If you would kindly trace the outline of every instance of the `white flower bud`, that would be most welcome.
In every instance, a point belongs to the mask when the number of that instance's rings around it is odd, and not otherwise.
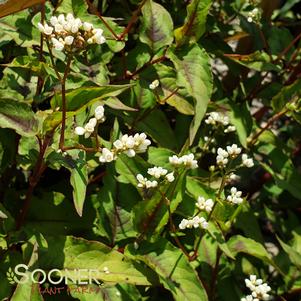
[[[166,175],[166,177],[167,181],[171,183],[172,182],[175,180],[174,173],[172,172]]]
[[[78,135],[84,135],[86,131],[85,128],[79,126],[75,128],[75,134]]]
[[[66,37],[65,37],[64,41],[66,45],[72,45],[73,41],[74,41],[74,37],[72,36],[68,36]]]
[[[83,24],[83,28],[85,31],[89,31],[93,29],[93,25],[91,23],[85,22]]]

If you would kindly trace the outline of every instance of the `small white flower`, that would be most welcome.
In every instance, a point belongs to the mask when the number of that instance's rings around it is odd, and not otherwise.
[[[153,81],[149,86],[150,89],[152,90],[156,89],[159,85],[159,79],[158,81],[157,79]]]
[[[65,22],[65,18],[64,14],[60,14],[58,17],[58,22],[63,25]]]
[[[83,29],[86,31],[91,31],[93,29],[93,25],[91,23],[85,22],[83,24]]]
[[[217,151],[216,163],[221,167],[225,167],[227,165],[228,161],[228,156],[229,156],[228,152],[221,148],[218,148]]]
[[[250,24],[251,23],[253,22],[253,18],[252,17],[248,17],[247,20]]]
[[[249,295],[244,298],[241,298],[241,301],[260,301],[258,299],[254,299],[252,295]]]
[[[214,203],[212,199],[207,199],[207,200],[203,197],[199,196],[197,201],[196,204],[196,208],[197,206],[200,210],[204,210],[209,213],[210,211],[211,213]]]
[[[257,279],[256,275],[250,275],[249,279],[245,279],[246,288],[247,287],[250,289],[251,293],[252,294],[240,300],[244,300],[248,301],[250,300],[253,301],[266,300],[270,300],[270,297],[269,292],[271,291],[271,287],[266,283],[265,282],[264,284],[262,279]]]
[[[53,27],[49,26],[46,23],[44,26],[40,23],[38,23],[38,28],[40,31],[46,35],[51,35],[53,31]]]
[[[241,148],[240,148],[235,144],[231,145],[233,146],[227,146],[226,148],[228,153],[230,157],[234,158],[238,156],[241,152]]]
[[[106,274],[109,274],[110,272],[108,267],[104,267],[103,270]]]
[[[230,191],[231,193],[231,195],[227,196],[227,201],[234,204],[241,204],[243,202],[243,198],[241,198],[242,192],[237,190],[237,188],[236,187],[232,187]]]
[[[177,157],[179,156],[174,155],[170,157],[169,158],[169,163],[175,166],[180,166],[178,165],[182,164],[182,160],[179,160],[181,159]]]
[[[136,154],[135,150],[131,149],[129,149],[125,151],[125,153],[129,158],[130,156],[130,158],[135,156]]]
[[[85,128],[78,126],[75,128],[75,134],[78,135],[84,135],[86,131]]]
[[[103,120],[104,118],[104,108],[101,104],[99,107],[98,105],[95,109],[95,118],[98,120]]]
[[[53,15],[50,19],[50,22],[52,26],[55,26],[58,22],[59,24],[58,18],[54,16]]]
[[[120,150],[124,149],[124,145],[121,140],[117,139],[119,140],[117,140],[113,143],[114,147],[118,150]]]
[[[172,182],[175,180],[174,174],[172,171],[170,174],[169,172],[166,176],[167,181],[171,183]]]
[[[242,164],[247,167],[250,168],[254,166],[254,163],[252,158],[248,158],[247,154],[243,154],[242,157]]]
[[[202,227],[200,228],[206,229],[208,226],[208,222],[202,217],[201,217],[196,216],[191,219],[184,219],[180,222],[179,227],[179,229],[183,230],[187,228],[197,228]]]
[[[59,51],[62,51],[64,48],[64,44],[60,41],[55,38],[52,38],[51,40],[55,49]]]
[[[183,163],[185,167],[192,169],[194,169],[198,168],[198,166],[197,162],[194,158],[194,154],[190,153],[190,154],[182,156],[181,158],[182,162]]]
[[[102,153],[100,157],[99,156],[99,161],[102,163],[108,162],[112,162],[114,159],[114,155],[109,149],[105,148],[103,148],[102,151]]]
[[[205,123],[207,124],[216,125],[220,124],[226,126],[229,124],[229,118],[226,116],[218,112],[211,112],[207,114],[207,119],[205,119]]]
[[[136,177],[138,181],[138,185],[136,185],[140,188],[153,188],[157,186],[158,184],[158,182],[156,181],[151,181],[144,177],[142,176],[144,175],[138,174]]]
[[[233,181],[239,180],[240,177],[234,173],[233,172],[229,175],[229,179]]]
[[[58,23],[56,25],[55,23],[54,29],[56,33],[60,33],[64,31],[64,28],[62,24]]]
[[[66,17],[66,21],[70,22],[74,21],[74,16],[70,13],[68,13]]]
[[[236,127],[232,125],[229,125],[224,131],[224,133],[228,133],[236,131]]]
[[[64,40],[65,44],[68,45],[72,45],[73,41],[74,41],[74,37],[72,36],[66,36]]]
[[[85,136],[86,138],[90,137],[90,135],[94,132],[96,124],[97,124],[97,119],[95,118],[91,118],[87,124],[86,124],[84,128],[85,128],[85,133],[86,131]]]
[[[101,35],[95,35],[94,37],[95,43],[100,45],[105,43],[106,41],[105,37]]]
[[[165,176],[168,172],[167,170],[161,167],[156,167],[156,166],[152,168],[149,168],[147,172],[147,173],[152,176],[153,176],[158,179],[163,176]]]

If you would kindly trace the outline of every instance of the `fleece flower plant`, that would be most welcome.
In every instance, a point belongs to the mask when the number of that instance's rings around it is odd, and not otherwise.
[[[0,17],[14,8],[15,14],[1,18],[0,49],[0,300],[25,301],[60,300],[209,301],[233,301],[300,300],[301,281],[300,188],[301,119],[300,84],[300,1],[280,1],[236,0],[218,1],[208,0],[172,1],[154,0],[86,1],[82,0],[38,1],[18,0],[0,4]],[[22,11],[18,10],[34,2],[38,4]]]

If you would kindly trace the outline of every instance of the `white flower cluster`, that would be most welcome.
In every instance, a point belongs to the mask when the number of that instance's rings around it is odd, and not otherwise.
[[[153,81],[149,86],[149,87],[151,90],[155,90],[159,85],[159,79],[158,81],[157,79]]]
[[[65,50],[69,52],[72,52],[85,47],[88,44],[101,44],[105,43],[106,39],[103,35],[103,29],[95,29],[91,23],[86,22],[82,22],[79,18],[76,18],[70,13],[65,16],[64,14],[61,14],[57,17],[53,15],[50,19],[50,26],[46,23],[42,24],[38,22],[38,28],[46,37],[50,39],[54,48],[59,51]]]
[[[231,193],[232,194],[227,196],[227,201],[233,204],[241,204],[243,202],[243,198],[241,198],[242,192],[237,190],[237,188],[236,187],[232,187],[230,191]]]
[[[233,146],[227,146],[225,150],[221,148],[218,148],[217,153],[216,161],[217,163],[220,167],[224,167],[226,166],[228,162],[228,158],[234,159],[235,158],[241,153],[241,148],[240,148],[235,144],[231,145]]]
[[[258,21],[260,17],[260,12],[258,8],[254,8],[253,10],[248,13],[247,20],[250,24],[251,23],[254,21]]]
[[[146,151],[148,146],[152,143],[151,142],[147,137],[145,133],[138,133],[134,135],[135,136],[124,134],[120,139],[116,140],[113,144],[114,148],[111,150],[104,148],[102,149],[102,153],[98,160],[102,163],[109,162],[110,162],[116,159],[118,154],[123,153],[127,155],[129,157],[133,157],[138,153],[142,153]]]
[[[145,133],[138,134],[138,133],[134,135],[135,136],[125,134],[119,139],[114,142],[113,145],[115,148],[116,153],[124,153],[129,157],[133,157],[138,153],[144,153],[147,149],[147,148],[151,143],[151,142],[147,137]]]
[[[245,279],[245,283],[247,287],[251,290],[251,295],[246,296],[246,297],[241,299],[241,301],[253,301],[266,300],[270,300],[271,296],[270,298],[269,292],[271,291],[271,287],[266,283],[265,282],[264,284],[262,279],[257,279],[256,275],[250,275],[250,279]]]
[[[226,133],[232,132],[236,130],[236,127],[230,124],[230,122],[229,117],[225,115],[218,112],[211,112],[206,115],[209,116],[205,119],[205,123],[208,124],[215,126],[219,125],[226,126],[228,127],[223,131]]]
[[[197,160],[194,159],[194,154],[190,153],[190,154],[179,157],[175,155],[169,157],[169,163],[176,167],[185,166],[185,167],[190,169],[194,169],[198,168],[198,165]]]
[[[155,180],[152,181],[147,179],[148,178],[142,177],[144,176],[140,174],[139,173],[136,177],[138,181],[138,185],[136,185],[140,188],[147,188],[145,189],[153,188],[158,186],[158,182]]]
[[[204,217],[203,217],[196,216],[191,219],[184,219],[180,222],[179,227],[179,229],[183,230],[187,228],[197,228],[202,227],[200,228],[205,229],[208,227],[208,223],[205,219]]]
[[[196,204],[196,208],[197,206],[200,210],[204,210],[209,213],[210,211],[211,213],[214,203],[212,199],[207,199],[207,200],[203,197],[199,196],[197,201]]]
[[[168,173],[168,170],[161,167],[154,166],[156,167],[149,168],[147,172],[149,175],[153,176],[156,180],[150,180],[145,177],[142,176],[144,175],[138,174],[136,177],[138,181],[138,185],[136,185],[140,188],[144,188],[148,189],[149,188],[153,188],[158,186],[158,182],[157,180],[161,179],[162,180],[166,179],[167,181],[171,183],[172,182],[175,180],[174,173],[175,172],[172,172]]]
[[[246,167],[250,168],[254,166],[254,163],[252,158],[248,158],[247,154],[243,154],[242,157],[242,164]]]
[[[168,173],[168,170],[161,167],[156,167],[150,168],[148,169],[147,173],[152,176],[158,179],[165,176],[166,180],[169,182],[173,182],[175,180],[174,173],[175,172],[172,172]]]
[[[229,162],[229,158],[232,159],[234,159],[241,153],[242,149],[235,144],[231,145],[233,146],[226,146],[226,150],[222,148],[218,148],[217,153],[216,162],[219,167],[224,168],[227,164]],[[242,154],[242,165],[249,168],[253,167],[254,165],[253,159],[248,157],[246,154]]]
[[[97,123],[102,122],[104,122],[105,118],[104,113],[104,107],[100,105],[101,106],[97,106],[94,113],[94,117],[90,119],[86,125],[84,127],[78,126],[75,129],[75,134],[80,135],[84,135],[85,138],[89,138],[94,131],[97,124]]]

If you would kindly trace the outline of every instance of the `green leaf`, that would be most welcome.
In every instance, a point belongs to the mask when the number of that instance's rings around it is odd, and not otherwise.
[[[164,168],[169,167],[169,157],[174,155],[175,154],[171,151],[167,149],[155,147],[150,146],[148,150],[148,162],[153,165],[160,166]]]
[[[272,98],[272,105],[273,109],[277,112],[280,112],[291,99],[295,96],[301,96],[300,89],[301,91],[301,79],[299,79],[290,85],[286,86],[283,87],[279,93]]]
[[[185,185],[185,173],[180,174],[182,175],[177,176],[175,181],[170,184],[166,184],[164,187],[160,186],[160,192],[156,190],[153,195],[150,199],[146,199],[140,202],[134,206],[133,211],[133,218],[134,224],[138,231],[144,234],[148,235],[159,234],[162,230],[164,226],[168,223],[169,217],[169,212],[173,213],[181,202],[183,198]],[[170,204],[168,210],[167,200],[169,200]]]
[[[275,264],[270,255],[267,251],[262,244],[259,243],[252,239],[244,237],[240,235],[235,235],[237,236],[232,236],[227,243],[229,248],[231,252],[235,255],[238,253],[244,253],[250,255],[259,259],[266,263],[270,264],[281,273],[282,273],[279,269],[279,267]]]
[[[170,45],[173,41],[173,22],[171,17],[167,10],[162,6],[160,4],[156,3],[151,0],[147,0],[142,8],[141,29],[139,37],[142,42],[148,44],[154,53],[164,46]]]
[[[186,42],[190,40],[197,42],[204,33],[206,28],[206,20],[210,6],[211,6],[212,0],[192,0],[187,7],[187,15],[185,19],[184,25],[174,31],[175,36],[177,45],[181,45]]]
[[[38,29],[33,26],[31,22],[32,16],[27,9],[26,10],[13,14],[3,18],[1,18],[0,23],[1,31],[6,34],[10,36],[12,40],[13,40],[19,45],[23,47],[32,47],[34,44],[39,45],[40,33]]]
[[[212,237],[217,242],[219,247],[229,258],[234,259],[236,258],[228,246],[226,242],[223,234],[221,230],[213,223],[209,223],[209,226],[208,231]]]
[[[46,269],[56,268],[61,269],[68,269],[68,274],[73,272],[74,269],[91,269],[99,271],[93,275],[97,279],[109,283],[127,283],[137,285],[149,285],[156,282],[156,278],[150,269],[144,267],[138,263],[134,263],[126,256],[100,242],[94,241],[89,241],[81,238],[77,238],[70,236],[55,236],[48,239],[49,250],[40,250],[39,259],[40,267]],[[103,269],[107,267],[110,273],[105,273]],[[88,279],[83,273],[83,280]],[[67,272],[63,270],[60,272],[63,274]],[[76,270],[73,273],[77,274]]]
[[[141,171],[146,169],[150,166],[147,163],[138,156],[136,156],[133,158],[129,159],[125,154],[120,154],[122,155],[119,155],[116,161],[116,170],[120,175],[117,179],[122,183],[130,183],[135,186],[137,185],[137,181],[136,177],[138,173],[141,173]]]
[[[277,239],[279,242],[284,251],[287,253],[291,261],[294,265],[300,269],[301,269],[301,254],[298,252],[292,247],[287,244],[285,244],[278,236]]]
[[[10,128],[15,130],[19,134],[25,136],[33,136],[37,134],[39,127],[39,123],[33,112],[28,104],[8,99],[0,99],[0,127],[5,128]]]
[[[202,120],[206,112],[208,103],[209,103],[212,91],[212,75],[210,69],[209,58],[206,52],[196,44],[187,47],[182,49],[174,49],[168,52],[168,56],[175,65],[177,73],[177,82],[180,87],[185,87],[190,95],[192,96],[195,102],[194,110],[195,110],[194,118],[191,124],[189,136],[190,146],[194,140]]]
[[[236,131],[238,135],[240,143],[245,147],[247,147],[247,139],[251,133],[252,129],[253,122],[247,102],[245,102],[241,104],[229,102],[229,105],[231,109],[230,114],[229,112],[231,123],[236,127]]]
[[[0,210],[0,219],[4,219],[8,218],[6,214]]]
[[[174,69],[168,66],[161,64],[155,66],[155,67],[159,76],[160,82],[160,86],[162,90],[164,95],[164,99],[166,99],[166,103],[178,110],[181,113],[187,115],[194,115],[194,109],[192,105],[187,100],[189,96],[186,90],[177,86],[176,79],[176,73]]]
[[[278,71],[278,72],[282,70],[282,66],[280,64],[276,64],[271,62],[271,58],[267,53],[259,51],[254,52],[248,55],[228,56],[226,57],[236,62],[241,65],[253,70],[260,72],[265,71]],[[272,58],[276,60],[276,56]]]
[[[69,169],[71,173],[70,180],[70,182],[73,188],[73,197],[74,205],[79,216],[82,216],[84,203],[86,195],[86,190],[88,182],[88,178],[87,165],[85,158],[85,152],[83,151],[77,150],[73,150],[68,153],[72,153],[72,155],[73,159]]]
[[[141,131],[151,136],[160,146],[165,147],[171,149],[176,149],[176,138],[174,133],[165,114],[160,110],[153,110],[142,120],[137,123],[136,128]]]
[[[94,206],[97,211],[97,219],[94,223],[97,228],[97,234],[104,236],[113,244],[117,241],[131,237],[135,237],[137,234],[133,227],[132,217],[130,212],[132,207],[135,204],[137,197],[139,201],[140,199],[139,195],[136,190],[132,185],[125,185],[116,181],[116,173],[114,170],[112,165],[107,167],[107,173],[103,180],[104,185],[97,194],[92,196],[92,201]]]
[[[157,243],[142,242],[137,250],[131,245],[127,249],[126,255],[127,253],[133,259],[142,261],[159,275],[160,281],[166,289],[170,290],[173,295],[175,301],[204,301],[208,300],[206,292],[196,273],[183,253],[167,241],[162,238]]]
[[[66,93],[66,103],[67,111],[77,111],[82,110],[96,101],[102,100],[119,95],[121,93],[133,85],[107,85],[109,86],[91,87],[86,87],[77,89],[70,92]],[[58,107],[62,107],[62,95],[55,95],[51,101],[51,106],[53,110]]]

